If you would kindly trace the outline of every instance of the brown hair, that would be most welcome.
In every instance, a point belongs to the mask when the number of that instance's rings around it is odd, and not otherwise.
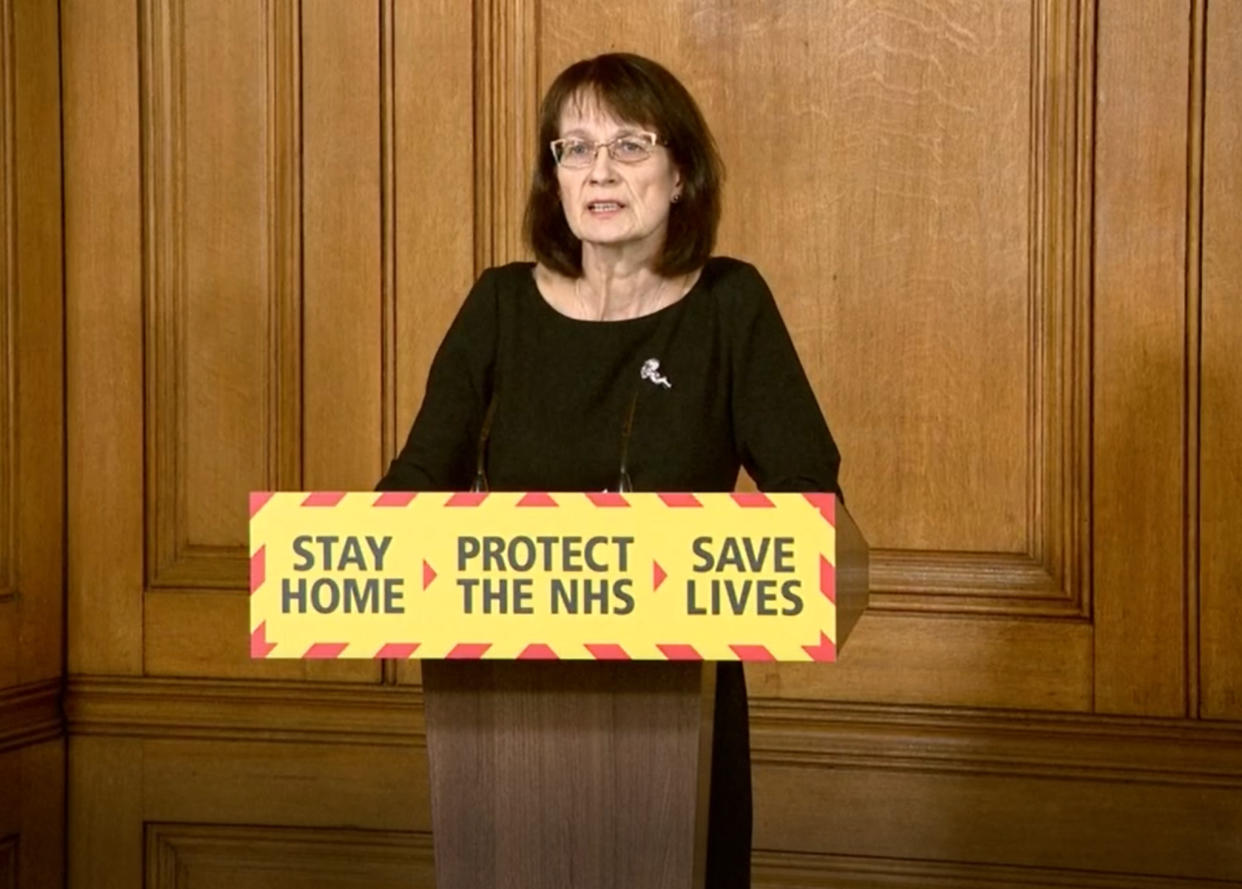
[[[573,278],[581,276],[581,242],[568,227],[560,201],[555,159],[547,146],[559,136],[560,115],[568,102],[591,99],[623,121],[650,128],[657,133],[682,177],[681,199],[670,208],[666,240],[654,271],[666,276],[681,275],[703,266],[713,249],[721,211],[721,187],[724,171],[713,137],[695,101],[682,84],[660,64],[634,54],[612,53],[577,62],[564,70],[551,85],[540,106],[536,163],[524,218],[524,234],[537,259],[546,267]]]

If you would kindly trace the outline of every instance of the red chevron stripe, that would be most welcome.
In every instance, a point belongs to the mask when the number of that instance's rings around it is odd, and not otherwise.
[[[685,644],[658,644],[657,647],[665,656],[668,660],[685,661],[691,661],[702,660],[702,657],[693,646]]]
[[[775,505],[767,495],[761,492],[736,492],[731,495],[733,500],[740,506],[746,508],[773,508]]]
[[[407,507],[416,497],[418,492],[411,492],[391,491],[382,493],[374,502],[372,507]]]
[[[662,493],[657,496],[669,507],[684,508],[702,507],[702,503],[691,493]]]
[[[630,657],[623,647],[617,644],[609,643],[589,643],[584,646],[597,660],[630,660]]]
[[[425,559],[423,562],[423,589],[426,590],[438,575]]]
[[[749,645],[733,644],[728,647],[743,661],[775,661],[776,659],[772,653],[763,645]]]
[[[667,577],[666,573],[658,563],[653,560],[653,591],[658,590]]]
[[[835,568],[832,563],[828,561],[826,557],[820,554],[820,591],[824,595],[835,605],[836,601],[835,578]]]
[[[257,552],[253,554],[250,560],[250,591],[252,595],[262,586],[265,581],[265,545],[262,545]]]
[[[491,643],[460,643],[445,655],[445,659],[479,659],[491,647]]]
[[[600,492],[596,493],[588,492],[585,496],[597,507],[628,507],[631,505],[622,494],[614,492]]]
[[[516,506],[521,507],[556,507],[559,505],[547,492],[528,492],[517,502]]]
[[[250,492],[249,497],[249,517],[253,519],[262,507],[274,496],[274,492]]]
[[[476,507],[483,503],[488,496],[488,492],[458,492],[451,495],[446,502],[444,506],[451,507]]]
[[[339,504],[345,495],[345,492],[314,492],[309,494],[302,502],[302,507],[333,507]]]
[[[815,645],[802,646],[804,651],[815,661],[826,662],[834,662],[836,659],[836,645],[821,630],[819,643]]]
[[[529,644],[517,657],[518,660],[559,660],[559,656],[546,644],[537,644]]]
[[[304,659],[337,659],[347,647],[349,643],[321,642],[312,644],[307,650],[303,656]]]
[[[266,621],[263,621],[252,633],[250,643],[250,657],[253,659],[266,658],[276,646],[276,643],[268,643],[266,639]]]
[[[822,517],[831,525],[835,526],[835,517],[836,499],[835,495],[828,493],[804,493],[804,498],[819,511]]]
[[[388,659],[397,659],[402,660],[409,659],[421,644],[416,642],[414,643],[387,643],[378,650],[374,657],[377,659],[383,658]]]

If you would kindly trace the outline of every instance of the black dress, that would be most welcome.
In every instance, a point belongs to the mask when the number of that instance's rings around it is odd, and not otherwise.
[[[653,314],[632,320],[597,322],[572,319],[554,310],[537,291],[530,262],[487,270],[472,289],[433,360],[424,401],[406,443],[378,486],[382,490],[466,490],[473,482],[480,452],[491,490],[550,491],[616,491],[623,465],[636,491],[732,491],[743,465],[762,491],[838,491],[839,455],[770,291],[752,265],[722,257],[709,260],[693,288],[680,301]],[[714,889],[749,886],[751,795],[746,691],[740,663],[726,663],[718,671],[706,884]],[[493,417],[483,448],[480,435],[490,406]]]

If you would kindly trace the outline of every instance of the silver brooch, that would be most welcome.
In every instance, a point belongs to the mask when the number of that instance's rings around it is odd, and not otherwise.
[[[671,389],[671,385],[667,378],[659,373],[660,361],[654,358],[648,358],[641,367],[640,374],[641,379],[648,380],[654,384],[662,386],[667,389]]]

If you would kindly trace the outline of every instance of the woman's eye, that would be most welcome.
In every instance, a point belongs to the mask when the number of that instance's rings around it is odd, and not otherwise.
[[[616,149],[622,157],[632,158],[645,156],[650,149],[646,141],[638,138],[628,138],[620,140],[616,144]]]
[[[568,141],[564,143],[562,151],[564,156],[571,159],[580,159],[589,155],[589,149],[587,143],[583,141]]]

